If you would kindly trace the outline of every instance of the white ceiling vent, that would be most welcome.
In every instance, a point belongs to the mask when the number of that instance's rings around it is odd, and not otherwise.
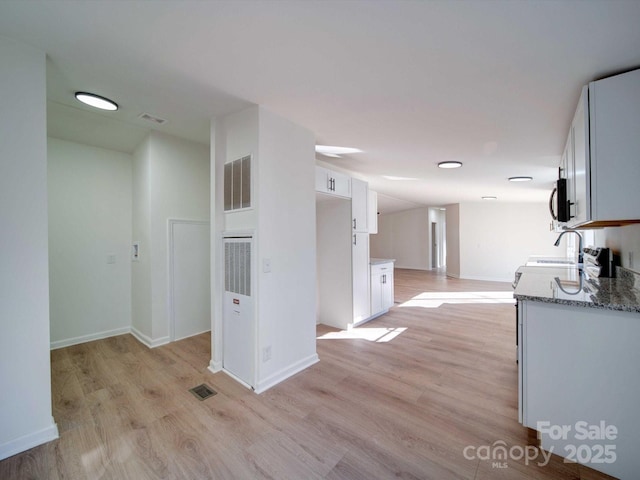
[[[143,113],[138,116],[138,118],[157,124],[155,125],[161,125],[167,122],[167,120],[151,115],[147,113]]]

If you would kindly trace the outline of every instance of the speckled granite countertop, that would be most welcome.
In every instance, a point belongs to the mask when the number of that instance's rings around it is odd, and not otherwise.
[[[640,274],[628,270],[620,267],[616,269],[616,278],[600,278],[591,280],[586,278],[583,273],[576,268],[572,266],[567,268],[557,267],[523,267],[519,269],[521,275],[514,292],[514,297],[519,300],[528,300],[577,306],[607,309],[640,313]]]

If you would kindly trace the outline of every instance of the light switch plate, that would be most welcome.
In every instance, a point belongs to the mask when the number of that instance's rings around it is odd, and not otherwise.
[[[271,260],[267,258],[263,259],[263,272],[266,273],[270,273],[271,271]]]

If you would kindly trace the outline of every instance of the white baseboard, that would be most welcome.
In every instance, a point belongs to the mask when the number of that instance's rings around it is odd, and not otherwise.
[[[484,277],[482,276],[465,276],[463,277],[458,277],[456,278],[471,280],[485,281],[498,282],[509,283],[510,285],[513,281],[513,277],[509,278]]]
[[[221,361],[217,361],[211,360],[207,370],[211,371],[213,373],[217,373],[221,371],[222,371],[222,363]]]
[[[131,327],[131,334],[139,341],[145,345],[149,348],[153,348],[170,343],[170,339],[169,336],[163,337],[156,339],[152,339],[135,328],[136,327]]]
[[[51,425],[43,429],[23,436],[0,445],[0,460],[3,460],[9,457],[25,451],[37,446],[54,440],[60,437],[57,426],[52,416]]]
[[[50,343],[50,349],[53,350],[70,346],[106,338],[131,333],[132,330],[129,326],[111,330],[67,339],[56,341]]]
[[[243,386],[249,389],[254,390],[254,388],[238,377],[232,373],[227,370],[223,369],[222,371],[227,375]]]
[[[320,360],[316,352],[314,354],[287,367],[259,382],[254,391],[259,394],[264,392],[270,388],[301,371],[311,366]]]

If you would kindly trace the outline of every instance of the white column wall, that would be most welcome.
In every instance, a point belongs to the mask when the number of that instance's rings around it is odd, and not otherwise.
[[[209,207],[210,190],[209,151],[208,146],[184,140],[157,132],[151,132],[150,137],[150,210],[151,276],[152,286],[151,293],[152,341],[154,346],[169,342],[168,289],[168,219],[183,219],[209,221]]]
[[[315,137],[310,131],[260,107],[259,112],[259,144],[260,158],[258,203],[259,207],[258,230],[258,275],[260,287],[258,291],[259,319],[258,338],[259,352],[257,392],[262,391],[298,371],[318,361],[316,349],[316,238],[315,167]],[[264,259],[271,259],[271,273],[264,273],[260,267]],[[271,348],[272,358],[268,362],[261,361],[264,348]]]
[[[0,37],[0,136],[0,284],[0,390],[1,394],[0,425],[0,460],[56,438],[58,434],[52,415],[51,399],[48,250],[46,102],[46,62],[44,53],[33,48],[6,38]]]
[[[215,223],[215,238],[211,240],[215,250],[212,256],[212,283],[213,287],[212,324],[213,328],[211,370],[216,371],[222,368],[222,321],[216,318],[216,313],[221,314],[222,291],[220,275],[222,257],[220,235],[225,231],[255,231],[255,255],[257,263],[256,314],[257,341],[254,354],[257,362],[255,391],[261,392],[317,361],[315,346],[316,311],[315,196],[315,139],[311,132],[258,106],[254,107],[214,120],[212,130],[212,151],[216,156],[214,173],[211,177],[212,185],[212,219]],[[222,179],[224,163],[252,154],[252,208],[244,212],[222,213]],[[271,260],[272,272],[263,274],[261,266],[265,257]],[[263,348],[271,347],[271,359],[263,361]]]
[[[205,145],[192,142],[154,131],[145,139],[134,153],[133,178],[133,241],[140,241],[140,261],[133,264],[132,332],[148,346],[154,347],[169,342],[168,285],[168,219],[182,219],[208,221],[210,216],[210,171],[209,148]]]

